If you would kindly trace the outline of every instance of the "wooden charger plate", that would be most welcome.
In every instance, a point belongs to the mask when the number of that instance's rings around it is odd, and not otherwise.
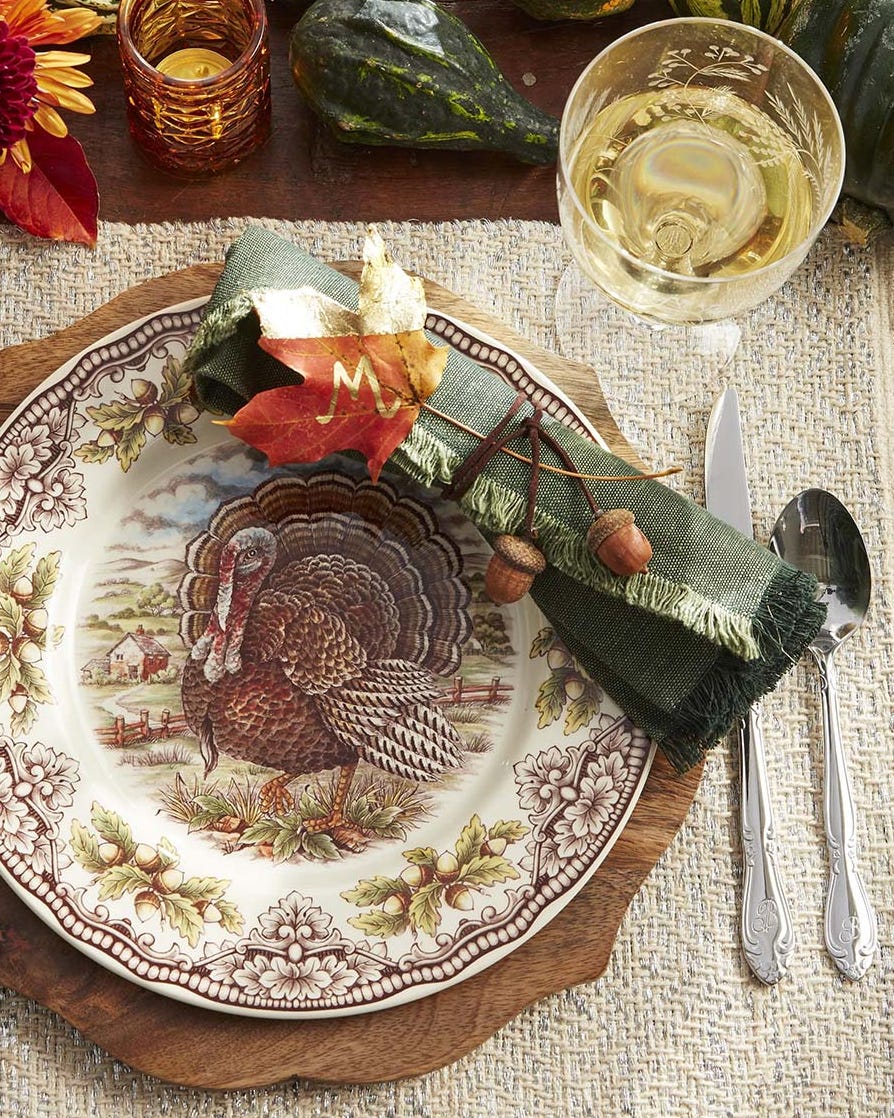
[[[482,973],[431,996],[391,1009],[356,1016],[304,1021],[275,1021],[217,1013],[169,999],[111,973],[68,944],[0,882],[0,982],[50,1008],[115,1057],[137,1069],[177,1084],[213,1088],[241,1088],[272,1084],[295,1075],[324,1082],[368,1083],[422,1074],[456,1060],[484,1041],[528,1004],[569,986],[598,978],[606,968],[619,924],[635,892],[678,830],[697,790],[701,767],[679,776],[659,752],[633,814],[598,871],[577,897],[538,934]],[[90,343],[157,309],[210,293],[220,271],[219,264],[202,264],[138,285],[58,335],[0,351],[0,419],[5,419],[32,389]],[[428,304],[483,330],[529,360],[581,405],[613,450],[634,463],[640,461],[610,415],[593,370],[543,351],[447,290],[427,282]],[[355,275],[358,264],[337,265]]]

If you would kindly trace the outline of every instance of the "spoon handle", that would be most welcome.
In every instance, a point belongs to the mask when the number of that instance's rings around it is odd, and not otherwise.
[[[787,973],[794,946],[794,929],[790,910],[776,863],[774,822],[768,785],[760,708],[756,703],[738,726],[741,770],[741,802],[740,815],[742,848],[744,863],[741,933],[743,952],[752,971],[763,983],[774,984]]]
[[[838,714],[837,675],[830,653],[813,652],[819,669],[823,716],[824,758],[824,817],[829,859],[829,875],[825,911],[825,938],[828,951],[843,974],[853,980],[860,979],[870,967],[877,948],[876,916],[868,898],[856,864],[856,830],[854,804],[842,744]]]

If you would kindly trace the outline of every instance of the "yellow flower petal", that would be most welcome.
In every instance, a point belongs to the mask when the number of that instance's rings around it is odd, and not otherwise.
[[[72,67],[85,64],[91,60],[90,54],[51,50],[41,52],[36,55],[36,67],[44,68]]]
[[[32,119],[39,126],[52,135],[59,137],[64,137],[69,133],[65,122],[55,109],[45,104],[39,104]]]
[[[32,161],[27,141],[27,139],[23,138],[12,145],[8,150],[13,160],[22,172],[26,174],[30,172],[32,168]]]
[[[101,25],[102,19],[94,13],[79,9],[63,12],[51,12],[46,9],[44,0],[0,0],[0,17],[8,23],[11,34],[24,35],[32,46],[50,43],[63,44],[72,42],[91,33]]]
[[[37,97],[38,104],[44,104],[84,114],[92,114],[96,111],[93,103],[83,94],[63,86],[58,91],[42,88]]]

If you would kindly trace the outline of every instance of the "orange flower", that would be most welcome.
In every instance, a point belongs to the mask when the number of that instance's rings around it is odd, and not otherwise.
[[[57,110],[61,108],[82,113],[94,113],[94,105],[80,90],[92,84],[92,80],[76,68],[89,60],[90,55],[56,50],[37,52],[34,47],[51,44],[68,44],[97,29],[102,21],[96,14],[82,10],[48,11],[45,0],[0,0],[0,146],[0,166],[8,153],[22,172],[28,173],[32,166],[26,133],[38,127],[57,137],[67,136],[67,126]]]

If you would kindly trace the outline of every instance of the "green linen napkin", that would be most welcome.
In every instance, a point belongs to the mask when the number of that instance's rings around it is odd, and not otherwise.
[[[534,582],[531,595],[579,663],[660,746],[680,771],[695,763],[799,657],[823,620],[825,608],[815,602],[815,580],[786,564],[669,487],[652,480],[589,482],[601,508],[630,508],[654,548],[648,572],[630,577],[615,576],[587,550],[585,536],[593,514],[576,480],[541,471],[535,522],[538,543],[550,565]],[[285,290],[311,285],[351,309],[357,307],[357,285],[287,241],[260,227],[250,227],[227,254],[226,264],[186,360],[202,402],[212,410],[232,414],[258,391],[299,382],[300,376],[258,348],[259,328],[250,294],[266,288]],[[429,403],[482,433],[493,429],[516,398],[516,388],[453,349],[440,385]],[[443,419],[424,410],[389,463],[424,486],[444,487],[479,442]],[[530,467],[506,455],[496,454],[459,503],[485,536],[517,531],[525,517]],[[618,476],[635,472],[629,464],[547,416],[542,424],[566,448],[582,473]],[[534,406],[526,402],[516,414],[517,422],[532,414]],[[561,465],[555,455],[544,447],[543,461]],[[525,454],[528,448],[524,440],[511,445]]]

